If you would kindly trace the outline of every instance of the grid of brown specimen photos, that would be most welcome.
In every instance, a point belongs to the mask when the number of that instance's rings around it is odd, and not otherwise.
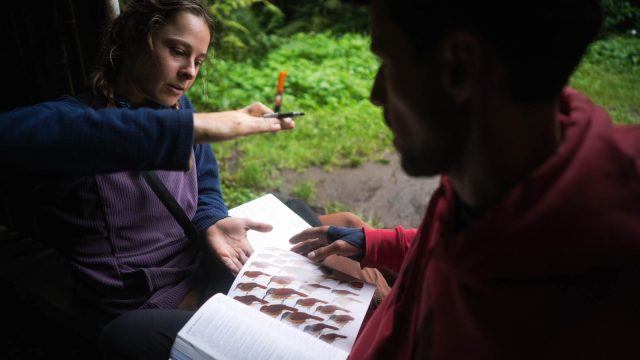
[[[256,250],[236,277],[228,296],[267,315],[348,352],[350,351],[376,288],[372,285],[310,260],[305,257],[287,250],[273,247]]]

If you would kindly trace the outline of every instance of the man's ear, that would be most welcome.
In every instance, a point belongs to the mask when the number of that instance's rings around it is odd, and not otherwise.
[[[461,104],[467,101],[472,94],[478,79],[478,72],[481,71],[480,50],[480,44],[477,37],[467,32],[459,31],[446,35],[440,45],[440,52],[442,68],[441,78],[444,91],[452,98],[455,103]]]

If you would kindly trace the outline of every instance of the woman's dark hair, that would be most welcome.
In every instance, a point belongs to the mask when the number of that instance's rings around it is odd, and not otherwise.
[[[106,99],[109,107],[114,106],[112,85],[120,72],[123,61],[126,57],[131,59],[151,49],[153,33],[174,19],[176,15],[182,12],[186,12],[202,18],[207,24],[209,28],[211,41],[213,40],[214,23],[206,7],[198,0],[130,0],[121,14],[110,23],[106,29],[97,63],[97,68],[92,77],[91,87],[95,95]]]

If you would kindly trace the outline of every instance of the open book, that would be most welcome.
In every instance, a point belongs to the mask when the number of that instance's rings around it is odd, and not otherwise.
[[[288,243],[289,237],[310,226],[273,195],[269,194],[230,210],[231,216],[244,217],[272,224],[274,228],[270,233],[249,232],[248,237],[255,251],[238,274],[228,293],[215,295],[202,306],[179,332],[171,352],[171,359],[346,359],[352,347],[372,298],[376,287],[335,269],[340,267],[348,272],[349,266],[344,266],[344,261],[327,261],[322,265],[287,250],[292,246]]]

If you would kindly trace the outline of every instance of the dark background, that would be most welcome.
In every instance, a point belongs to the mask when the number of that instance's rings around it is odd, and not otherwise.
[[[0,14],[0,42],[2,46],[2,60],[0,112],[49,100],[54,100],[65,94],[74,95],[86,90],[97,54],[102,31],[107,18],[111,13],[105,0],[11,0],[2,2]],[[64,357],[68,359],[98,359],[95,349],[96,333],[77,326],[78,322],[68,310],[72,285],[67,266],[58,253],[20,234],[8,231],[6,227],[0,226],[0,287],[2,291],[0,306],[5,315],[2,319],[3,335],[0,339],[1,359],[44,359]]]
[[[96,58],[102,32],[107,14],[106,0],[33,0],[2,1],[0,16],[0,37],[3,48],[2,96],[0,100],[0,112],[18,107],[48,100],[54,100],[64,94],[74,95],[86,88],[88,78]]]

